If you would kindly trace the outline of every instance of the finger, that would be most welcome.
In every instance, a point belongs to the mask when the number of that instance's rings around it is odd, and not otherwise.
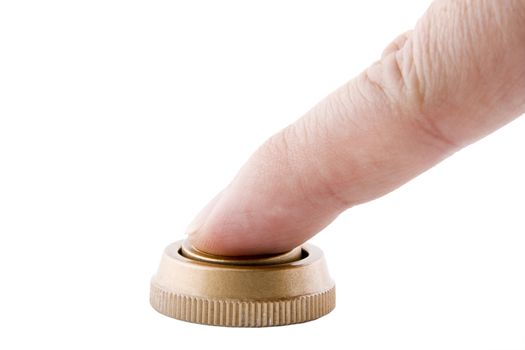
[[[391,50],[379,61],[329,96],[296,122],[268,140],[247,162],[233,181],[190,229],[190,239],[197,248],[216,254],[239,255],[282,252],[299,245],[318,232],[346,209],[388,193],[459,149],[503,125],[525,111],[525,4],[519,0],[463,2],[464,1],[436,1],[399,48]]]

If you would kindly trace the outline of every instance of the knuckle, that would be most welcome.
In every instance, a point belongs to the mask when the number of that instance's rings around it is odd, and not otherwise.
[[[433,95],[432,86],[428,83],[430,74],[435,74],[428,70],[433,68],[427,63],[431,61],[429,48],[415,35],[410,34],[402,46],[384,56],[381,60],[367,69],[362,75],[360,92],[370,97],[371,93],[379,94],[389,103],[390,108],[405,119],[409,126],[417,131],[429,145],[443,152],[449,152],[460,146],[446,133],[438,117],[431,114],[438,104]]]
[[[427,102],[427,90],[424,77],[424,72],[420,63],[421,55],[416,52],[413,35],[409,34],[403,44],[382,57],[380,61],[377,62],[364,71],[358,80],[358,86],[361,94],[370,99],[370,96],[376,99],[378,94],[392,107],[398,110],[413,113],[424,109]]]

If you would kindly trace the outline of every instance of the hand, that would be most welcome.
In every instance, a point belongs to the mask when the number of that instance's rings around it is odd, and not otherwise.
[[[196,247],[208,252],[225,255],[244,255],[283,252],[301,244],[321,230],[345,210],[355,205],[372,200],[393,190],[458,150],[497,129],[525,112],[525,0],[484,0],[472,1],[442,0],[434,2],[412,31],[402,35],[387,47],[380,60],[326,98],[296,122],[272,137],[260,147],[242,168],[232,183],[207,205],[188,228],[189,238]]]

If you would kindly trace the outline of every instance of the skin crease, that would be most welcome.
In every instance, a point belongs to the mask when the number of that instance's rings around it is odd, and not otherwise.
[[[272,137],[255,152],[231,183],[208,204],[187,229],[191,243],[200,250],[221,255],[247,255],[283,252],[300,245],[321,230],[345,210],[355,205],[372,200],[395,189],[465,146],[492,132],[525,112],[525,1],[521,0],[441,0],[433,3],[413,30],[402,35],[386,48],[380,61],[373,64],[357,77],[335,91],[297,121]]]

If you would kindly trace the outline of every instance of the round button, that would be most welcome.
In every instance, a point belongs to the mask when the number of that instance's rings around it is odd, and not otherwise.
[[[300,247],[298,247],[288,252],[272,255],[250,256],[245,256],[233,257],[213,255],[199,250],[191,245],[188,240],[182,241],[181,252],[180,252],[184,257],[195,260],[210,263],[228,265],[272,265],[300,260],[302,251]]]
[[[282,254],[262,256],[228,257],[214,255],[203,252],[193,247],[186,241],[179,241],[169,245],[165,250],[157,274],[152,278],[150,298],[151,305],[162,314],[181,320],[208,325],[245,327],[258,327],[284,325],[304,322],[319,318],[332,311],[335,306],[335,285],[329,274],[322,251],[313,245],[307,244]]]

